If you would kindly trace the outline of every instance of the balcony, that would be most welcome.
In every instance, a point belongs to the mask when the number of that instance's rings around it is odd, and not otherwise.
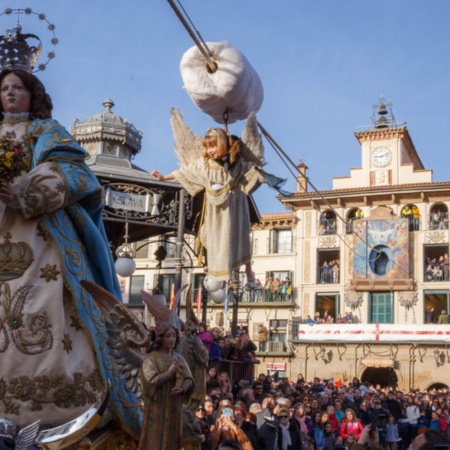
[[[323,265],[317,269],[317,283],[324,284],[338,284],[340,281],[340,270],[339,265],[335,264],[333,265]]]
[[[437,211],[439,212],[434,212],[429,215],[429,229],[432,230],[448,230],[449,228],[449,223],[448,214],[447,212],[443,212]]]
[[[319,235],[323,236],[324,235],[333,235],[337,234],[337,223],[336,219],[324,219],[322,217],[319,223]]]
[[[240,302],[251,303],[273,303],[291,305],[294,301],[295,296],[296,297],[296,288],[291,288],[288,292],[278,291],[274,291],[270,289],[245,289],[242,295]]]

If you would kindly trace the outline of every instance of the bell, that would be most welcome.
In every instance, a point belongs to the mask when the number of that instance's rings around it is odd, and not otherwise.
[[[379,109],[378,114],[381,115],[387,115],[388,113],[387,108],[386,110],[386,105],[383,103],[382,102],[379,106]]]
[[[377,123],[375,128],[379,129],[384,128],[388,128],[388,125],[385,117],[383,116],[381,116],[377,122]]]

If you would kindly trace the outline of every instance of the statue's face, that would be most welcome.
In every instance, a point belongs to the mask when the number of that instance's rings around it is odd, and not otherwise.
[[[13,73],[10,73],[3,78],[0,88],[1,92],[1,102],[4,111],[10,113],[22,113],[30,111],[30,99],[31,97],[29,92],[25,87],[21,79]]]
[[[172,349],[175,347],[176,339],[176,334],[175,330],[171,329],[164,334],[163,339],[163,344],[162,344],[164,348],[168,348]]]

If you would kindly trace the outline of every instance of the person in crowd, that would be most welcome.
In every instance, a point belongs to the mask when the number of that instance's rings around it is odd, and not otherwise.
[[[446,314],[446,310],[442,310],[440,315],[439,316],[438,320],[438,324],[448,324],[449,322],[449,317],[447,313]]]
[[[197,408],[195,416],[197,420],[200,425],[202,432],[205,438],[201,446],[201,450],[211,450],[210,440],[211,436],[210,426],[208,424],[206,420],[206,411],[203,401]]]
[[[345,416],[341,423],[340,436],[346,439],[349,434],[354,434],[357,441],[362,432],[363,428],[361,422],[357,418],[354,410],[350,408],[345,409]]]
[[[218,449],[219,450],[243,450],[243,448],[239,443],[239,442],[234,439],[230,439],[223,441],[219,444]]]
[[[308,436],[312,439],[314,438],[314,431],[313,424],[311,418],[307,416],[306,411],[305,405],[302,403],[298,403],[295,407],[293,418],[293,422],[298,432],[304,434]]]
[[[208,393],[212,390],[211,389],[220,387],[220,383],[218,375],[217,368],[214,366],[208,368],[206,376],[206,390]]]
[[[231,439],[237,440],[244,450],[254,450],[253,446],[245,433],[236,423],[233,409],[229,406],[221,409],[216,420],[215,426],[211,433],[211,446],[212,450],[216,450],[221,442]]]
[[[325,422],[323,426],[324,430],[324,450],[332,450],[335,445],[336,441],[336,436],[333,430],[331,423],[327,421],[328,422]]]
[[[250,416],[245,409],[241,408],[234,408],[234,412],[235,422],[238,427],[243,431],[252,445],[253,449],[257,449],[257,431],[256,426],[253,425],[250,420]]]
[[[259,351],[261,352],[265,352],[267,343],[268,331],[264,324],[260,324],[258,331]]]
[[[347,435],[348,436],[344,439],[344,443],[347,449],[348,450],[353,450],[357,443],[357,437],[352,433],[351,433]]]
[[[428,430],[423,433],[415,438],[411,443],[409,450],[435,450],[438,445],[440,449],[450,445],[450,440],[442,433],[438,431],[434,430]]]
[[[211,334],[207,329],[206,323],[204,322],[200,322],[197,335],[202,342],[205,346],[208,352],[210,352],[212,341],[213,343],[213,338]]]
[[[217,361],[215,362],[222,361],[223,357],[223,354],[225,346],[225,339],[222,335],[218,337],[217,341],[213,341],[210,348],[209,355],[210,360]]]
[[[325,445],[323,425],[321,420],[322,416],[321,412],[317,410],[316,409],[313,413],[312,418],[314,437],[314,446],[315,450],[323,450],[323,449]]]
[[[388,422],[386,425],[386,439],[385,437],[386,445],[386,450],[396,450],[400,438],[399,437],[398,427],[396,423],[395,416],[391,415],[388,420]]]
[[[396,400],[395,396],[394,391],[390,390],[388,393],[387,398],[385,402],[385,406],[388,410],[391,415],[394,416],[396,422],[402,415],[402,409],[400,403]]]
[[[281,287],[281,283],[279,278],[275,278],[273,281],[272,286],[272,301],[279,301],[281,297],[280,296]]]
[[[334,401],[335,413],[340,425],[344,417],[344,412],[342,408],[342,403],[340,399],[338,398]]]
[[[408,433],[406,439],[405,445],[408,446],[415,438],[417,434],[418,424],[418,420],[420,416],[420,411],[419,406],[415,403],[414,399],[415,398],[411,395],[407,397],[406,409],[406,413],[408,422]]]
[[[427,324],[434,324],[435,322],[435,315],[434,311],[435,311],[434,307],[430,307],[429,311],[428,311],[426,320]]]

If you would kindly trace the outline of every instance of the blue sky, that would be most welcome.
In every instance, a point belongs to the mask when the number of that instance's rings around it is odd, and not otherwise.
[[[393,109],[398,124],[405,122],[426,168],[434,170],[434,181],[450,180],[448,172],[449,162],[450,47],[450,2],[446,0],[339,0],[183,0],[183,5],[206,41],[229,41],[244,53],[261,77],[266,96],[257,118],[296,163],[302,158],[308,166],[310,179],[318,189],[331,189],[332,177],[349,175],[350,168],[361,166],[360,148],[353,133],[371,127],[371,106],[382,94],[394,103]],[[84,119],[103,110],[102,102],[110,96],[116,105],[113,110],[144,131],[143,149],[133,162],[147,170],[157,169],[166,174],[177,166],[170,126],[170,106],[180,107],[189,126],[199,135],[215,123],[194,105],[183,89],[179,66],[183,53],[194,44],[165,0],[94,0],[1,0],[1,7],[23,8],[30,7],[36,12],[44,12],[56,28],[55,32],[60,42],[56,50],[57,55],[45,71],[38,74],[53,98],[55,118],[68,128],[76,118]],[[285,211],[274,191],[262,186],[255,196],[260,213]],[[295,182],[266,142],[267,171],[288,177],[287,189],[295,190]],[[46,54],[50,37],[42,23],[36,20],[30,30],[23,19],[24,30],[42,35]],[[0,20],[1,31],[12,26],[11,16],[1,15]],[[239,134],[244,124],[238,123],[229,127],[234,134]]]

